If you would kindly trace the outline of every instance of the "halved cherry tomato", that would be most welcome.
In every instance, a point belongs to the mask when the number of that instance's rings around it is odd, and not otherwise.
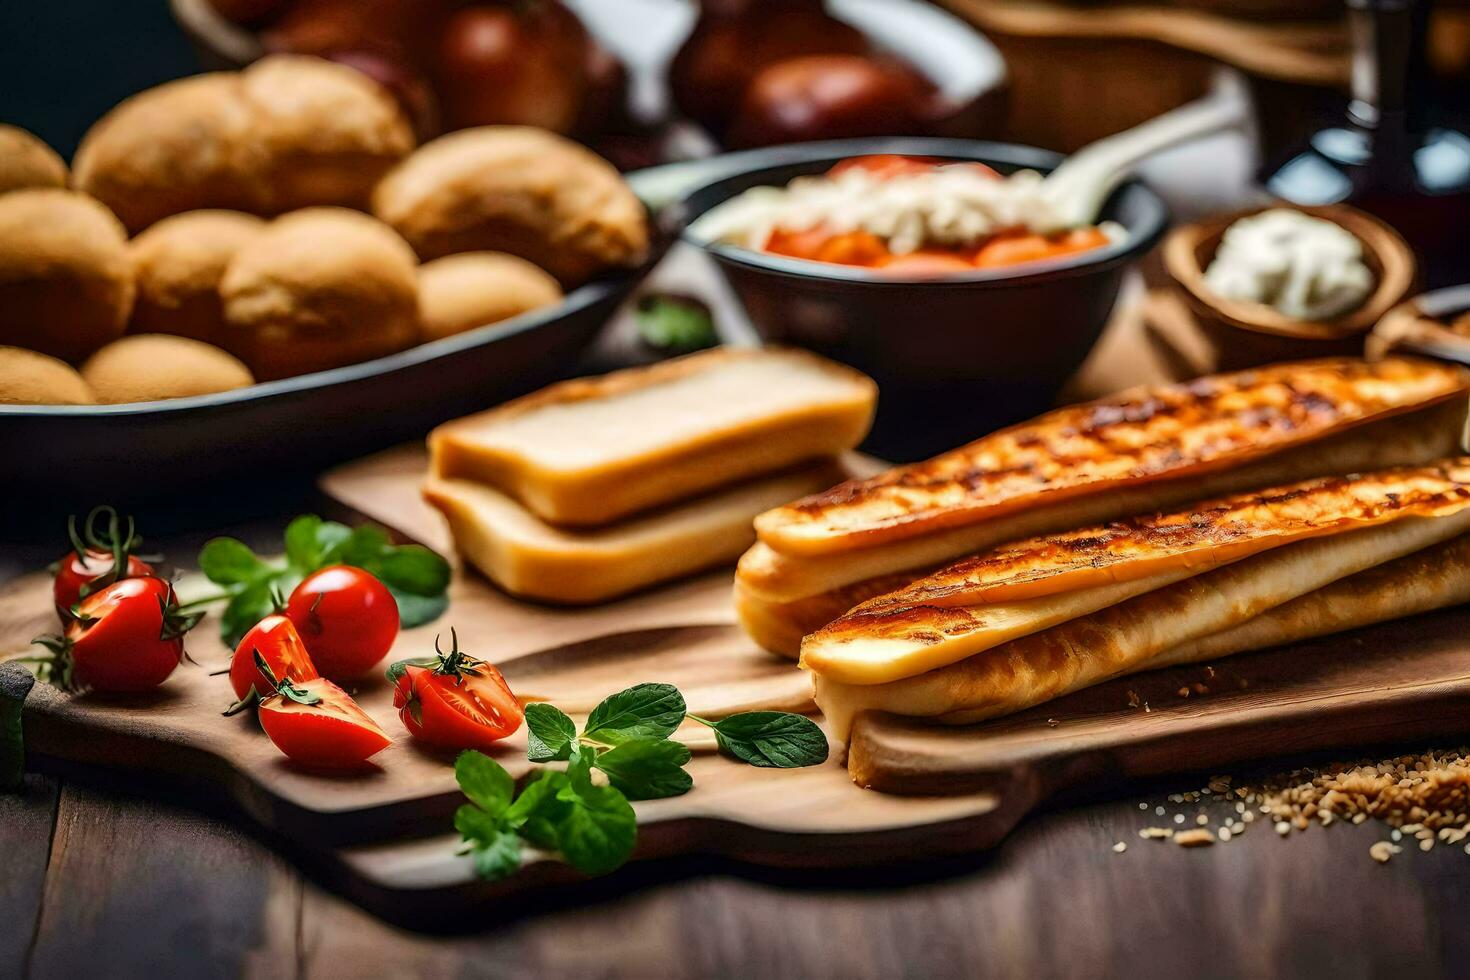
[[[394,702],[409,733],[428,744],[447,749],[490,749],[493,744],[515,732],[523,722],[524,710],[510,690],[500,671],[494,665],[469,656],[458,649],[457,634],[451,629],[452,647],[447,655],[440,650],[436,639],[436,657],[395,663],[387,675],[395,683]]]
[[[183,635],[198,621],[199,615],[181,615],[171,586],[157,577],[127,578],[81,600],[79,614],[68,626],[63,637],[43,637],[36,640],[52,651],[52,672],[64,687],[110,693],[134,693],[152,690],[165,682],[184,656]]]
[[[284,613],[295,625],[320,675],[343,681],[359,678],[377,666],[387,654],[397,635],[399,627],[399,611],[393,595],[376,577],[359,568],[339,564],[322,569],[302,581],[290,596]]]
[[[69,622],[71,611],[82,598],[120,580],[154,575],[154,568],[133,553],[142,543],[131,518],[121,518],[113,508],[104,506],[93,509],[79,531],[75,518],[69,520],[67,529],[75,549],[59,560],[53,588],[53,599],[64,623]]]
[[[242,707],[274,692],[277,679],[301,682],[316,679],[319,674],[293,623],[283,615],[273,614],[262,620],[242,637],[232,658],[229,674],[238,705]],[[256,666],[255,658],[257,654],[264,658],[273,676],[268,679]]]
[[[941,276],[973,271],[975,267],[960,253],[922,250],[900,255],[891,255],[876,263],[876,267],[892,275],[922,277]]]
[[[347,693],[329,680],[318,678],[296,684],[284,680],[277,691],[259,704],[259,721],[268,738],[290,759],[307,766],[336,769],[361,767],[371,757],[390,745],[392,740]]]

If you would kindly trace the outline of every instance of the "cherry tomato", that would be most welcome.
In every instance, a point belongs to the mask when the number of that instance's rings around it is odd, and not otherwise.
[[[70,610],[81,600],[83,590],[99,580],[114,575],[114,556],[110,553],[94,549],[86,549],[83,557],[74,551],[67,554],[60,562],[53,588],[53,595],[55,604],[65,620],[70,619]],[[135,556],[127,555],[123,574],[116,576],[113,581],[152,576],[154,572],[152,566]]]
[[[777,229],[771,233],[765,245],[766,252],[810,260],[858,266],[871,266],[890,254],[884,241],[867,231],[858,230],[835,234],[823,226],[803,231],[789,231]]]
[[[342,680],[359,679],[379,664],[392,646],[399,628],[399,615],[396,601],[386,587],[368,572],[351,566],[339,565],[325,568],[306,578],[291,594],[285,612],[300,634],[315,666],[322,676]]]
[[[154,568],[133,554],[143,544],[131,517],[120,517],[114,508],[105,505],[93,508],[79,528],[75,517],[68,520],[68,535],[74,548],[57,563],[58,570],[53,586],[53,598],[64,625],[70,621],[71,611],[81,599],[120,580],[154,575]]]
[[[921,173],[943,166],[955,166],[971,168],[988,176],[996,177],[1000,176],[995,170],[981,163],[947,161],[941,158],[892,154],[872,154],[847,159],[839,162],[828,170],[828,176],[836,177],[844,172],[857,169],[865,170],[878,179]]]
[[[963,254],[933,250],[922,250],[901,255],[892,255],[878,262],[877,267],[892,275],[926,278],[974,271],[974,267]]]
[[[110,693],[136,693],[155,689],[170,676],[183,657],[183,635],[199,618],[179,614],[171,585],[155,577],[127,578],[87,597],[79,605],[80,616],[74,619],[63,636],[38,639],[54,652],[52,668],[64,687]]]
[[[283,615],[275,614],[262,620],[242,637],[232,658],[229,674],[235,695],[241,705],[254,702],[259,696],[268,695],[275,690],[275,683],[260,672],[254,660],[257,653],[265,659],[274,678],[300,682],[316,679],[319,675],[293,623]]]
[[[259,721],[268,738],[290,759],[307,766],[336,769],[360,767],[371,757],[391,744],[391,740],[375,721],[341,688],[323,677],[297,684],[284,680],[276,691],[259,704]]]
[[[389,678],[395,682],[394,703],[406,728],[415,738],[437,747],[449,749],[487,749],[520,728],[525,711],[510,690],[500,671],[493,665],[469,656],[458,650],[457,635],[452,632],[452,648],[448,655],[439,650],[436,639],[436,657],[418,661],[400,661],[390,668]]]

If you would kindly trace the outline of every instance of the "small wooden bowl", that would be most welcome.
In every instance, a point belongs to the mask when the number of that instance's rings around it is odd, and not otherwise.
[[[1414,252],[1397,232],[1376,218],[1348,205],[1306,206],[1274,204],[1211,217],[1173,230],[1162,247],[1163,264],[1177,291],[1194,316],[1202,335],[1214,350],[1217,370],[1239,369],[1275,361],[1361,353],[1364,335],[1384,314],[1412,292],[1418,275]],[[1226,231],[1236,220],[1285,207],[1333,222],[1353,234],[1362,243],[1365,261],[1374,276],[1375,288],[1362,305],[1345,315],[1326,321],[1306,321],[1284,315],[1268,305],[1224,298],[1207,288],[1204,275]]]

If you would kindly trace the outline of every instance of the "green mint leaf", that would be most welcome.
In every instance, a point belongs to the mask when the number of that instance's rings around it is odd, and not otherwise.
[[[322,566],[322,549],[318,542],[317,535],[325,523],[317,515],[307,514],[294,518],[287,526],[284,533],[284,543],[287,562],[293,568],[307,574]]]
[[[222,585],[246,584],[273,572],[271,566],[261,559],[244,543],[232,537],[219,537],[207,541],[199,553],[198,562],[201,572],[212,582]]]
[[[592,764],[607,775],[610,782],[630,800],[648,800],[682,795],[692,789],[692,776],[682,768],[691,759],[691,751],[683,744],[665,738],[630,738],[597,755]]]
[[[274,612],[272,590],[278,579],[274,574],[256,580],[244,586],[232,596],[221,615],[221,637],[226,646],[232,649],[236,647],[245,634],[262,619]]]
[[[708,308],[696,300],[667,294],[647,294],[639,300],[635,310],[635,319],[640,336],[646,343],[655,348],[691,351],[714,346],[718,341],[712,316]]]
[[[569,864],[584,874],[597,875],[608,873],[626,862],[634,850],[637,834],[635,813],[624,795],[613,786],[597,786],[589,784],[576,791],[570,807],[559,827],[558,842],[560,851]]]
[[[460,754],[455,763],[455,776],[461,789],[469,800],[493,817],[500,817],[510,806],[514,792],[514,783],[508,772],[497,762],[481,752],[469,750]]]
[[[543,770],[524,787],[520,794],[503,815],[505,825],[515,828],[523,827],[538,818],[557,822],[564,816],[565,806],[558,798],[559,792],[569,784],[565,773],[552,770]]]
[[[567,778],[567,784],[563,789],[560,796],[563,800],[572,801],[581,788],[591,785],[590,774],[597,749],[574,742],[571,747],[565,774]]]
[[[507,878],[520,868],[522,860],[520,838],[514,829],[502,828],[487,840],[472,844],[471,854],[476,872],[481,878],[492,881]]]
[[[594,741],[612,743],[635,737],[665,738],[676,730],[684,719],[686,707],[682,694],[673,686],[667,684],[643,683],[610,696],[595,708],[588,720],[582,736]]]
[[[526,706],[525,717],[528,733],[528,759],[533,762],[565,761],[569,758],[576,735],[575,725],[571,718],[557,708],[545,703],[531,703]]]
[[[401,628],[409,629],[429,623],[439,618],[445,611],[450,603],[447,593],[442,592],[436,596],[428,597],[404,592],[391,585],[386,585],[396,602],[399,614]]]
[[[797,768],[821,764],[828,759],[829,747],[825,734],[811,719],[798,714],[774,711],[754,711],[733,715],[713,724],[719,746],[722,751],[754,766],[778,768]]]
[[[441,595],[449,586],[450,572],[448,562],[441,556],[426,548],[416,545],[393,546],[385,545],[385,549],[366,568],[393,590],[417,596],[430,597]]]

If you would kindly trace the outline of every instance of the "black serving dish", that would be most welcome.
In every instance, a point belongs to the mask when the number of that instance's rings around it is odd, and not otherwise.
[[[578,358],[652,264],[596,280],[571,291],[560,304],[370,361],[217,394],[143,403],[89,406],[0,406],[0,495],[12,513],[29,508],[39,514],[83,510],[101,502],[126,503],[174,495],[229,479],[236,492],[284,474],[302,473],[425,434],[435,424],[530,391],[576,372]]]
[[[1080,255],[1004,269],[925,279],[882,278],[865,270],[771,255],[730,245],[695,242],[714,258],[765,341],[808,348],[865,371],[880,384],[879,416],[867,449],[891,459],[918,459],[1050,408],[1064,380],[1080,366],[1109,319],[1126,269],[1159,241],[1169,221],[1164,201],[1141,183],[1131,180],[1108,199],[1099,219],[1120,223],[1129,233],[1122,241]],[[1000,143],[933,138],[831,141],[750,151],[711,161],[727,174],[690,192],[663,217],[684,227],[710,209],[752,186],[787,184],[793,177],[821,173],[840,160],[865,154],[894,153],[980,161],[1003,173],[1029,168],[1045,173],[1061,162],[1061,155],[1034,148]]]

